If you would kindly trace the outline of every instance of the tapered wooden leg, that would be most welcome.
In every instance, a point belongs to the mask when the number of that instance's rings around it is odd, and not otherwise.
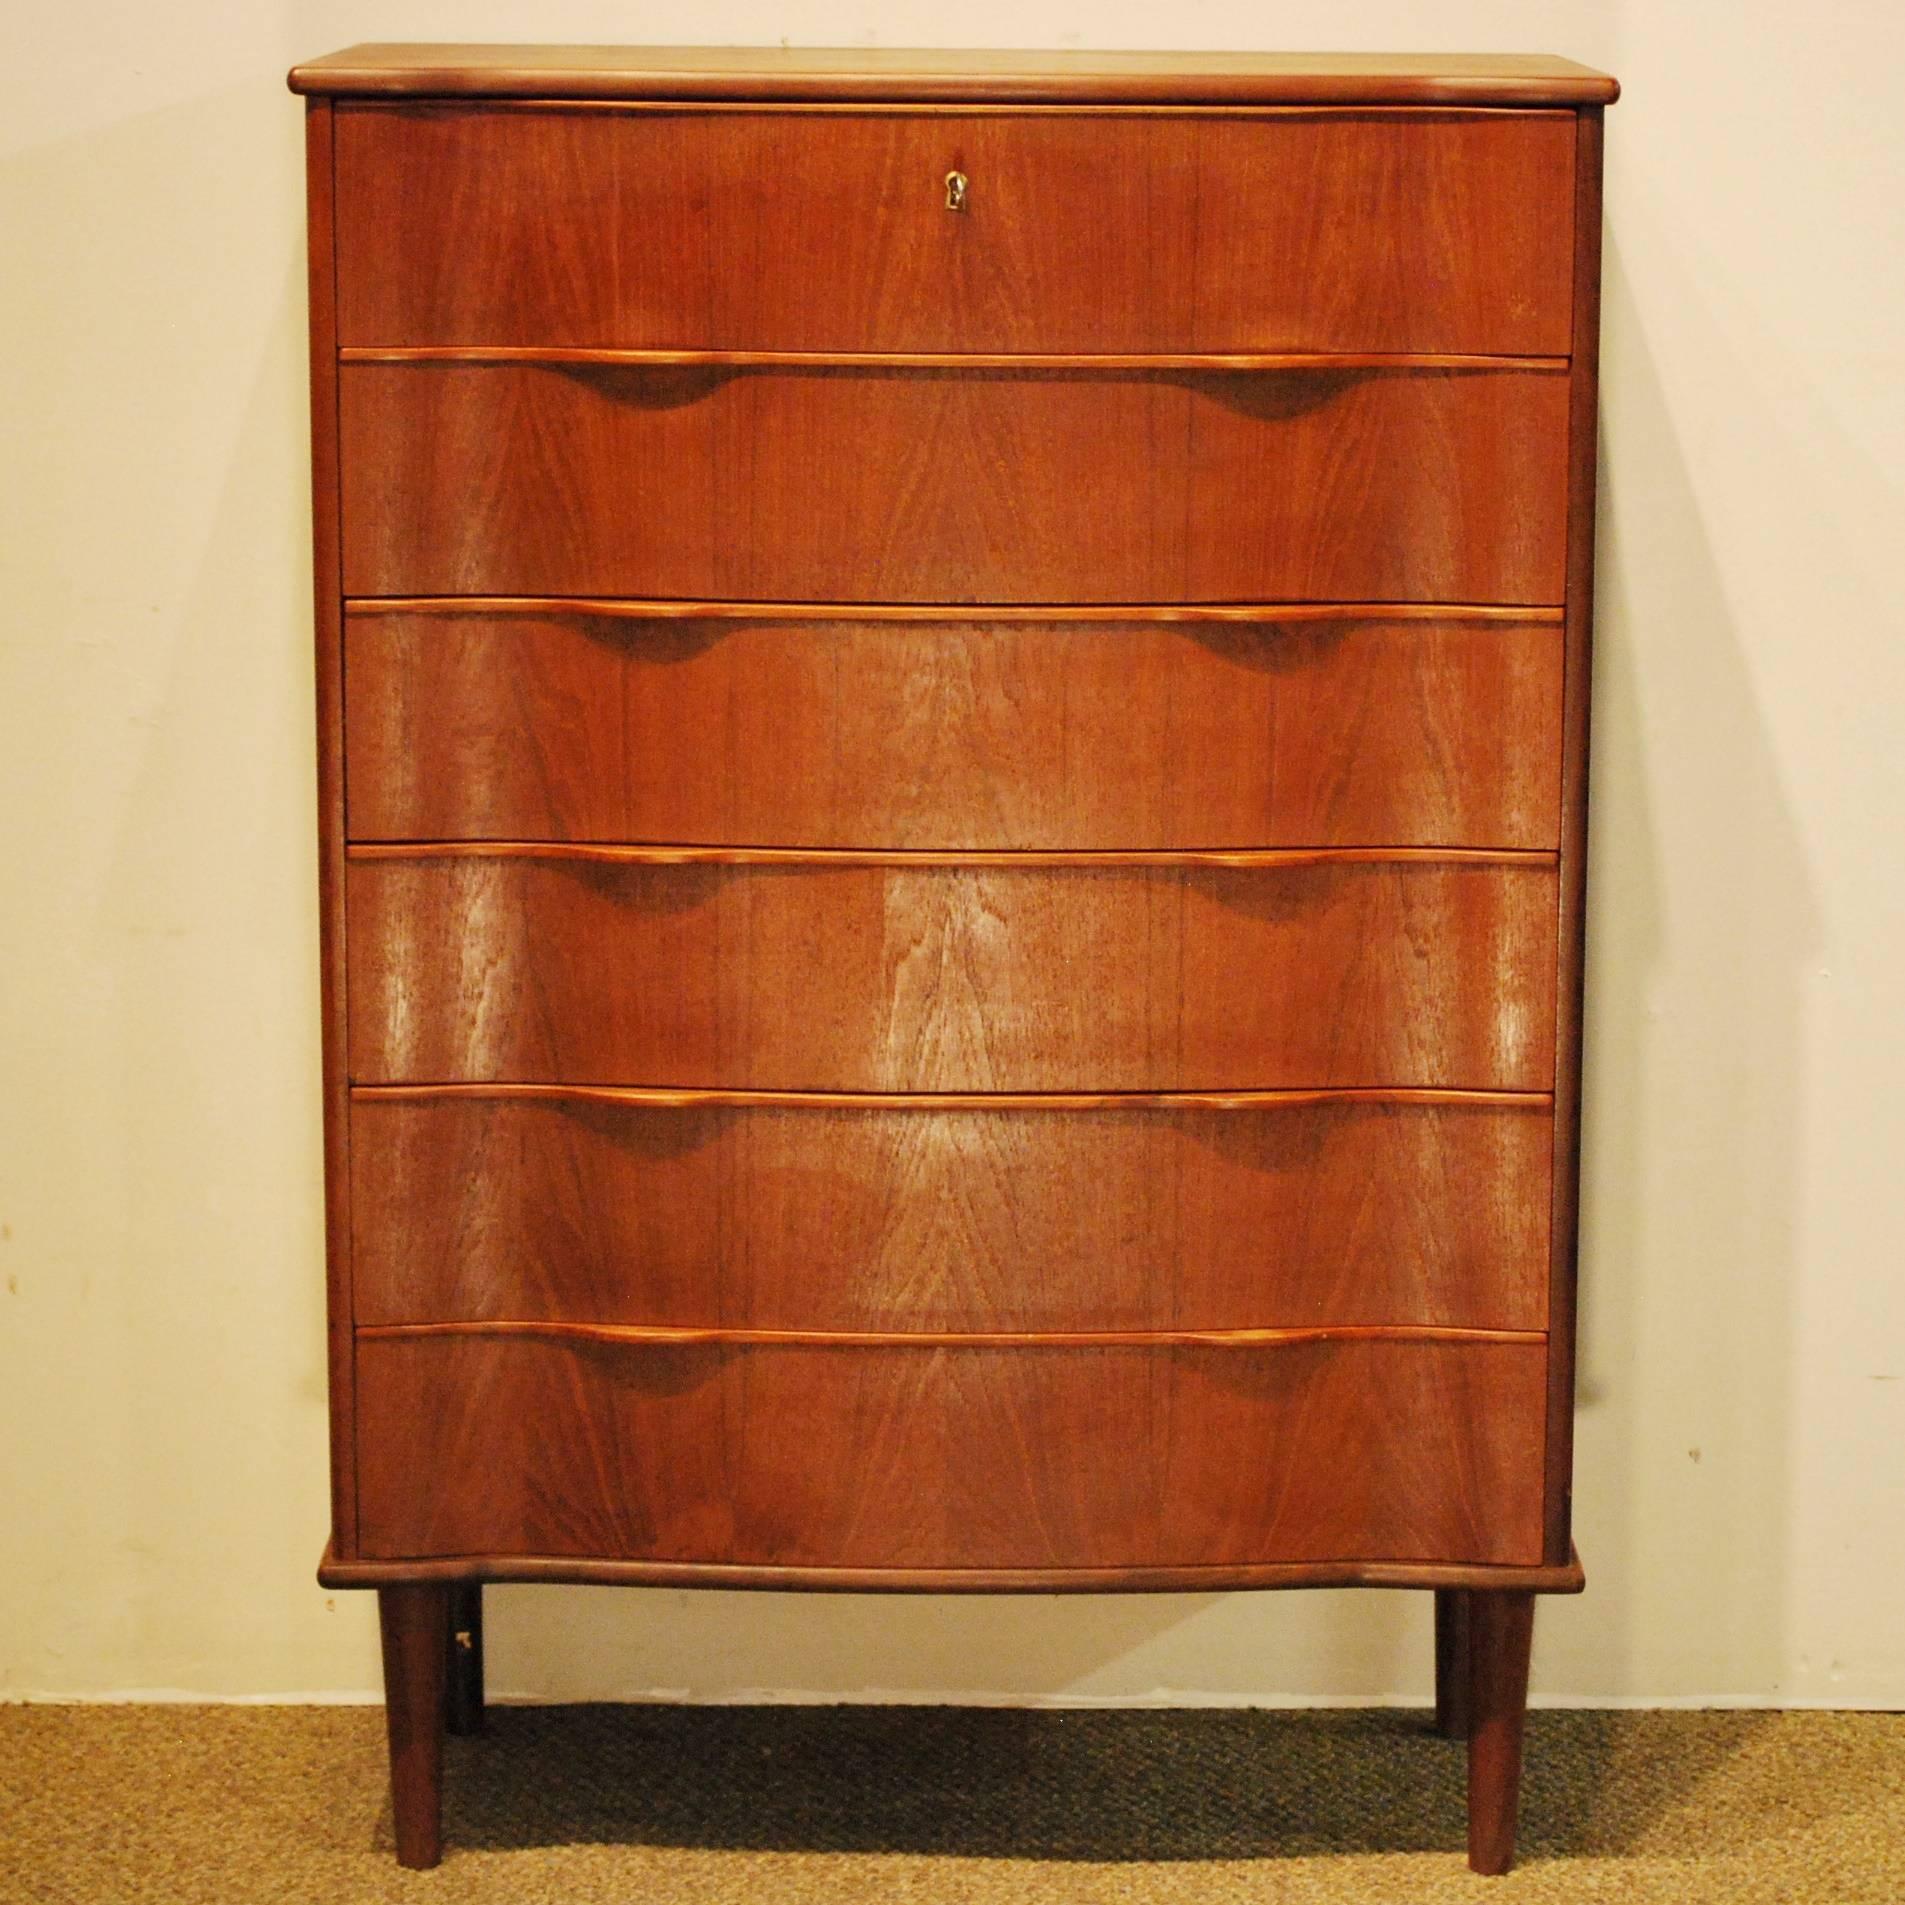
[[[1467,1637],[1469,1653],[1468,1838],[1470,1867],[1478,1873],[1493,1875],[1507,1872],[1514,1857],[1534,1603],[1534,1594],[1524,1591],[1477,1590],[1468,1595]]]
[[[1435,1730],[1449,1739],[1467,1739],[1469,1731],[1470,1662],[1468,1629],[1469,1593],[1458,1589],[1443,1589],[1435,1591]]]
[[[461,1583],[450,1587],[446,1637],[447,1731],[454,1736],[474,1735],[483,1731],[484,1695],[482,1592],[481,1583]]]
[[[441,1585],[405,1585],[378,1589],[397,1861],[405,1867],[428,1868],[438,1864],[441,1854],[441,1799],[449,1590]]]

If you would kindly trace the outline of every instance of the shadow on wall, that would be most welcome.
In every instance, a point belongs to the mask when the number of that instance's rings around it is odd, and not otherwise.
[[[9,1613],[10,1677],[64,1691],[287,1684],[265,1634],[321,1631],[320,1605],[262,1607],[296,1518],[305,1579],[323,1493],[316,1430],[321,1376],[310,710],[298,144],[277,89],[260,81],[113,120],[0,161],[1,220],[35,264],[0,301],[0,331],[16,366],[5,405],[21,454],[17,509],[6,509],[9,600],[41,692],[19,730],[38,811],[8,806],[9,826],[55,848],[34,892],[33,970],[8,972],[40,1005],[47,1059],[7,1079],[33,1120],[19,1156],[32,1197],[34,1358],[21,1372],[34,1489],[24,1552],[43,1556],[12,1591],[39,1598],[30,1618]]]
[[[1778,1689],[1788,1656],[1785,1548],[1792,1506],[1792,1379],[1802,1068],[1801,971],[1820,943],[1818,905],[1749,665],[1674,422],[1711,389],[1673,399],[1650,350],[1645,317],[1613,232],[1607,244],[1591,852],[1576,1527],[1588,1573],[1575,1685],[1674,1694],[1715,1687]],[[1679,324],[1713,292],[1688,263],[1667,286],[1653,281],[1675,247],[1646,232],[1650,296],[1676,298]]]

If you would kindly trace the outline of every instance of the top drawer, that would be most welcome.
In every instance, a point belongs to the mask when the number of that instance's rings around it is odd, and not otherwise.
[[[726,111],[437,103],[340,105],[335,140],[339,340],[344,346],[484,346],[908,352],[1120,353],[1310,351],[1565,355],[1570,345],[1574,117],[1566,111],[1292,110],[1235,113],[982,110]],[[967,179],[963,211],[948,209],[948,173]]]

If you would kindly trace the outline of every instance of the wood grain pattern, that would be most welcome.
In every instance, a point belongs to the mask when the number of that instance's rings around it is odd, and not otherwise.
[[[1544,1350],[1538,1345],[1352,1342],[1265,1349],[877,1349],[581,1347],[539,1340],[365,1340],[359,1347],[364,1549],[380,1557],[504,1553],[844,1567],[1188,1565],[1340,1558],[1527,1563],[1539,1557]]]
[[[1560,600],[1565,556],[1567,378],[1545,372],[1039,373],[1000,371],[595,370],[573,367],[351,364],[342,369],[345,587],[350,595],[498,593],[916,601],[1321,600],[1554,604]]]
[[[344,681],[340,549],[333,170],[333,108],[328,100],[314,99],[306,107],[307,273],[312,474],[313,607],[321,1009],[321,1069],[326,1237],[327,1335],[326,1350],[332,1540],[339,1553],[354,1552],[356,1512],[354,1433],[351,1242],[346,943]]]
[[[1565,354],[1568,347],[1573,120],[1571,113],[1225,119],[1034,115],[608,114],[562,108],[502,111],[480,105],[351,105],[339,108],[340,332],[345,345],[585,346],[889,352],[1152,352],[1280,349]],[[955,168],[971,180],[965,213],[948,212],[944,179]]]
[[[1570,381],[1568,573],[1563,735],[1560,761],[1563,853],[1559,886],[1554,1197],[1550,1304],[1555,1334],[1546,1441],[1546,1552],[1550,1558],[1570,1551],[1576,1333],[1581,1074],[1583,1042],[1597,445],[1602,203],[1603,121],[1599,110],[1583,111],[1579,131],[1575,236],[1575,361]]]
[[[353,1077],[361,1081],[504,1080],[858,1090],[1198,1089],[1385,1084],[1547,1090],[1553,1057],[1554,871],[1544,859],[1516,865],[1360,862],[1239,871],[1220,868],[1024,869],[629,866],[471,856],[355,861],[350,868]]]
[[[346,619],[349,825],[355,839],[498,838],[849,847],[879,841],[900,848],[1174,848],[1376,844],[1556,847],[1562,642],[1549,622],[1354,616],[1198,624],[1005,620],[665,619],[564,610],[448,614],[358,606]]]
[[[854,48],[849,49],[364,43],[292,68],[293,91],[355,95],[469,96],[627,100],[1053,101],[1094,107],[1136,101],[1186,103],[1373,102],[1497,106],[1611,103],[1619,89],[1610,75],[1548,55],[1177,52]]]
[[[1367,1323],[1544,1329],[1550,1127],[1545,1103],[1274,1102],[1237,1109],[894,1109],[873,1098],[852,1109],[778,1104],[671,1108],[588,1099],[358,1096],[353,1107],[359,1322],[515,1317],[672,1325],[844,1329],[1140,1329]]]

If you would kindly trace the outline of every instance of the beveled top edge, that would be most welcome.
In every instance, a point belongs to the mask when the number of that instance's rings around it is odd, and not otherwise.
[[[1569,60],[1547,55],[1385,54],[1090,51],[1031,51],[365,43],[293,67],[288,83],[295,93],[340,96],[824,102],[1257,105],[1581,106],[1611,104],[1620,91],[1614,78]]]

